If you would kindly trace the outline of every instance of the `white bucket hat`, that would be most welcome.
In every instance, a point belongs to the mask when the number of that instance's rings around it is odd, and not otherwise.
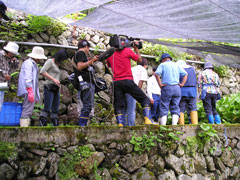
[[[36,46],[34,47],[33,47],[32,51],[29,55],[28,53],[28,56],[35,59],[47,59],[47,58],[44,54],[44,49],[42,47]]]
[[[3,47],[3,49],[16,55],[19,55],[18,51],[19,49],[18,43],[17,45],[15,42],[8,42],[8,44],[7,45]]]
[[[183,68],[190,68],[192,66],[185,64],[187,63],[183,60],[178,60],[176,63]]]

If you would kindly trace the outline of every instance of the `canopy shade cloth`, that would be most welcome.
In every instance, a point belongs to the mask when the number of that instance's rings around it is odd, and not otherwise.
[[[54,17],[59,17],[64,16],[68,14],[79,12],[83,10],[89,9],[95,7],[97,7],[110,1],[112,0],[2,0],[5,4],[8,7],[14,9],[23,11],[30,14],[37,15],[44,15]]]
[[[119,0],[114,3],[102,5],[84,19],[74,23],[82,26],[86,26],[101,30],[105,32],[128,35],[128,36],[148,39],[167,38],[173,38],[196,39],[211,41],[216,41],[234,43],[239,43],[240,39],[240,0]]]

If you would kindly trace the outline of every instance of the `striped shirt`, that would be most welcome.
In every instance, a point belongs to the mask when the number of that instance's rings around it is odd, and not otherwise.
[[[207,89],[207,93],[213,94],[217,94],[218,93],[218,89],[217,89],[220,85],[219,77],[217,73],[216,73],[212,70],[211,69],[207,69],[205,70],[201,73],[200,74],[198,77],[198,86],[201,90],[202,89],[204,85],[208,85]]]

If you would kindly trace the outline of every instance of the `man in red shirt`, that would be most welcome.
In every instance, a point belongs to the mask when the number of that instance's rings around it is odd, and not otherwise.
[[[139,50],[137,46],[137,42],[135,42],[133,48],[136,53],[133,52],[130,48],[126,47],[125,48],[116,50],[112,56],[107,59],[108,64],[111,68],[113,73],[113,77],[114,99],[114,105],[115,113],[118,125],[120,126],[124,126],[125,124],[125,113],[126,109],[125,94],[127,93],[129,94],[137,100],[141,105],[143,109],[143,113],[145,121],[144,123],[147,124],[153,124],[150,117],[150,101],[149,99],[141,89],[134,83],[131,68],[131,63],[130,61],[131,59],[135,61],[139,62],[143,61],[140,55]]]

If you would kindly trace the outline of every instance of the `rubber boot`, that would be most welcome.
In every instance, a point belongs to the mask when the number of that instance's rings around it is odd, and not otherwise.
[[[47,118],[42,116],[40,116],[39,121],[39,125],[42,126],[46,126],[47,124]]]
[[[219,115],[217,114],[218,115],[214,115],[215,120],[215,124],[221,124],[221,119]]]
[[[27,118],[23,117],[21,118],[20,119],[20,127],[29,127],[31,119],[30,121],[30,118]]]
[[[116,117],[118,126],[123,127],[121,126],[125,126],[125,115],[123,114],[117,114]]]
[[[175,114],[173,114],[172,117],[172,125],[177,125],[179,119],[179,115]]]
[[[167,116],[162,116],[160,119],[160,125],[166,125],[167,123]]]
[[[213,115],[209,115],[207,116],[208,120],[209,125],[210,124],[214,124],[214,119]]]
[[[53,126],[59,126],[59,119],[57,118],[51,118],[51,123],[52,121]]]
[[[198,124],[198,115],[197,111],[192,111],[190,112],[191,122],[193,124]]]
[[[147,125],[158,125],[158,123],[155,123],[151,118],[151,111],[150,107],[144,107],[143,110],[144,120],[144,124]]]
[[[89,116],[85,115],[83,115],[81,114],[79,118],[79,122],[78,125],[81,126],[87,126],[87,121],[88,123]]]
[[[184,123],[184,113],[181,112],[180,114],[179,123],[180,125],[184,125],[185,121]]]

